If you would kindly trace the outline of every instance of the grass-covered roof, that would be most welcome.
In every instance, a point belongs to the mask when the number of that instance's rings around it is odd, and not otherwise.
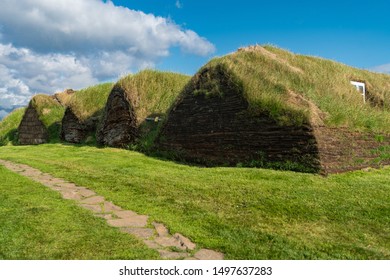
[[[30,104],[36,111],[38,114],[39,118],[46,128],[50,127],[56,123],[60,123],[64,114],[65,108],[52,96],[42,94],[38,94],[31,99]]]
[[[164,118],[172,105],[190,79],[190,77],[182,74],[152,70],[144,70],[135,74],[131,74],[123,77],[115,84],[108,98],[100,128],[97,135],[98,142],[103,145],[119,147],[125,147],[129,145],[138,146],[140,150],[147,151],[152,144],[160,126],[159,123],[160,118]],[[148,118],[153,118],[159,122],[148,122]]]
[[[341,126],[362,131],[369,131],[390,133],[390,76],[358,69],[329,60],[309,56],[299,55],[271,46],[254,46],[241,49],[234,53],[214,59],[200,69],[197,75],[191,80],[194,85],[202,79],[202,88],[196,91],[190,84],[188,88],[195,94],[223,94],[214,78],[216,72],[227,75],[231,85],[238,87],[248,102],[250,112],[254,114],[261,112],[265,113],[282,124],[291,125],[311,122],[312,125]],[[367,92],[367,102],[364,104],[362,97],[350,83],[351,80],[366,82]],[[211,72],[209,81],[200,76],[206,71]]]
[[[108,96],[113,86],[113,83],[103,83],[80,90],[76,91],[69,100],[68,105],[72,110],[73,113],[81,120],[85,120],[97,114],[101,114],[101,112],[105,105],[107,101]]]
[[[140,122],[151,114],[164,115],[170,107],[187,82],[189,81],[190,77],[186,75],[170,72],[165,72],[154,70],[144,70],[136,74],[125,76],[118,81],[117,85],[121,86],[125,91],[136,115],[138,122]]]

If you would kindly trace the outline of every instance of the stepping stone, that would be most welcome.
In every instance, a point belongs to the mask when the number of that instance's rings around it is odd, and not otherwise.
[[[57,185],[65,189],[79,190],[79,187],[73,183],[63,182],[62,183],[58,183]]]
[[[177,232],[174,236],[174,237],[181,245],[182,246],[189,250],[194,250],[196,248],[196,244],[195,244],[189,240],[189,239],[178,233]]]
[[[15,166],[11,166],[3,165],[12,171],[19,173],[23,172],[25,170],[23,169]]]
[[[39,175],[37,179],[44,180],[50,180],[53,178],[51,176],[40,174],[42,175]]]
[[[157,237],[154,241],[163,247],[174,247],[180,250],[186,250],[186,247],[182,246],[181,244],[176,238],[172,237]]]
[[[95,213],[102,213],[102,210],[100,205],[92,204],[80,204],[80,206],[86,209],[90,210]]]
[[[40,182],[44,184],[56,185],[49,179],[43,178],[45,179],[40,178],[37,178],[33,180],[39,182]]]
[[[146,240],[144,239],[148,239],[154,236],[154,230],[149,228],[122,228],[121,230],[124,232],[131,234],[137,237]]]
[[[223,260],[224,256],[222,253],[211,250],[205,249],[200,249],[194,256],[195,258],[201,260]]]
[[[48,174],[41,174],[39,177],[40,180],[46,180],[50,181],[54,178]]]
[[[144,242],[149,248],[154,249],[160,249],[161,247],[161,246],[157,244],[157,243],[152,240],[144,240]]]
[[[186,253],[172,252],[164,250],[158,250],[158,251],[163,259],[183,259],[190,256],[188,255],[190,254]]]
[[[55,187],[58,185],[54,184],[50,181],[47,181],[33,180],[40,183],[50,188]]]
[[[104,197],[100,196],[95,196],[88,198],[81,201],[81,203],[86,204],[99,204],[104,202],[105,201]]]
[[[78,193],[82,196],[87,198],[88,197],[95,196],[96,194],[95,192],[85,188],[77,188]]]
[[[64,199],[77,200],[79,201],[82,200],[83,197],[79,194],[77,192],[65,191],[60,191],[61,194]]]
[[[39,171],[31,170],[24,170],[26,171],[22,171],[21,174],[27,177],[30,177],[40,175],[40,172]]]
[[[109,225],[110,225],[114,227],[146,227],[148,218],[148,216],[138,215],[140,216],[135,216],[131,218],[120,219],[110,220],[107,221]]]
[[[27,165],[21,164],[15,164],[11,163],[11,165],[18,166],[20,168],[25,169],[23,170],[31,169],[31,167]]]
[[[104,203],[102,207],[103,207],[103,211],[106,212],[120,211],[121,209],[120,207],[115,205],[111,202],[104,201]]]
[[[168,230],[163,224],[157,223],[153,223],[153,225],[155,228],[157,232],[158,236],[162,237],[167,236],[169,235],[169,231]]]
[[[135,217],[139,215],[138,214],[132,211],[128,210],[122,210],[120,211],[114,211],[114,214],[120,218],[124,219],[129,218]]]
[[[54,178],[50,180],[52,181],[52,183],[60,185],[68,183],[63,180],[58,178]]]

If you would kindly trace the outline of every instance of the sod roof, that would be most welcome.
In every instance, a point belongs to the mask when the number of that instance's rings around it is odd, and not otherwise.
[[[125,90],[128,99],[131,103],[133,109],[139,123],[151,114],[160,115],[165,115],[167,111],[175,100],[187,82],[189,81],[190,77],[186,75],[170,72],[165,72],[153,70],[144,70],[136,74],[125,76],[119,80],[117,84]]]
[[[39,118],[47,129],[55,123],[59,123],[63,116],[65,109],[53,96],[46,95],[42,94],[38,94],[31,99],[30,104],[36,111],[38,114]]]
[[[309,123],[313,125],[324,125],[330,127],[346,127],[354,130],[390,133],[390,75],[375,73],[355,68],[329,60],[310,56],[299,55],[271,46],[253,46],[240,49],[236,52],[212,60],[199,70],[187,87],[186,93],[211,95],[216,94],[224,95],[218,82],[214,78],[216,73],[223,75],[229,80],[229,84],[239,88],[249,104],[249,111],[254,114],[260,113],[266,113],[281,124],[288,125],[299,125],[303,123]],[[366,82],[367,92],[367,102],[363,102],[361,94],[349,83],[353,80]],[[201,88],[194,89],[195,84],[199,84],[199,79],[203,79]],[[209,79],[204,78],[205,71],[210,72]]]
[[[142,150],[147,150],[153,142],[154,137],[159,129],[159,122],[160,118],[164,119],[168,111],[191,77],[176,73],[151,70],[144,70],[136,74],[127,75],[119,80],[113,88],[108,98],[101,124],[97,134],[97,139],[100,144],[105,145],[119,147],[125,147],[130,144],[134,145],[137,141],[137,146],[142,146]],[[153,123],[149,122],[150,118],[158,121]]]
[[[100,115],[107,101],[108,96],[113,87],[113,83],[105,83],[93,86],[80,90],[76,91],[69,100],[67,105],[71,108],[73,113],[81,120],[83,121],[93,116]]]

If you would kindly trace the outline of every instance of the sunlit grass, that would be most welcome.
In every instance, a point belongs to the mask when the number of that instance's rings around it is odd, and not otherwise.
[[[16,142],[17,138],[17,129],[23,117],[25,110],[25,108],[20,108],[13,111],[8,115],[1,121],[0,122],[0,146],[7,145],[13,142]]]
[[[232,83],[240,86],[252,112],[267,112],[272,118],[285,125],[300,125],[309,121],[312,113],[306,101],[298,105],[291,102],[290,92],[297,94],[310,101],[324,113],[323,121],[325,125],[333,127],[341,126],[356,130],[390,133],[390,128],[388,124],[390,120],[390,75],[380,74],[358,69],[329,60],[301,55],[296,55],[287,51],[271,46],[264,47],[254,47],[218,58],[213,59],[200,70],[209,68],[222,67]],[[367,102],[364,103],[361,94],[350,84],[351,80],[365,81],[367,89]]]
[[[150,115],[166,115],[167,111],[173,103],[185,85],[189,80],[189,76],[177,73],[152,70],[144,70],[136,74],[125,76],[118,81],[118,84],[125,89],[131,103],[132,109],[136,112],[137,120],[140,122]]]
[[[158,259],[158,253],[147,248],[142,242],[107,225],[104,220],[93,216],[90,212],[78,206],[72,201],[62,199],[59,194],[45,187],[26,178],[11,172],[0,166],[0,249],[0,259],[6,260],[57,259],[63,260],[76,259]]]
[[[75,92],[69,102],[69,107],[71,107],[73,113],[78,117],[80,121],[84,121],[89,118],[93,116],[99,117],[101,115],[107,101],[108,95],[109,95],[114,84],[110,83],[103,83],[105,84],[100,84],[83,89]]]
[[[162,222],[168,226],[172,232],[179,232],[187,236],[201,246],[221,251],[230,259],[388,259],[390,255],[390,183],[390,172],[388,168],[366,172],[359,171],[326,177],[316,175],[258,169],[234,168],[206,168],[192,167],[147,157],[138,153],[117,149],[98,149],[91,147],[75,147],[56,144],[33,147],[0,147],[0,158],[8,159],[29,164],[42,170],[84,186],[89,187],[121,207],[149,215],[151,219]]]

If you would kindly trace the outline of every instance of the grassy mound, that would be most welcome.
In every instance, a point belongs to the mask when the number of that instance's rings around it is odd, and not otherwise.
[[[23,117],[25,110],[25,108],[18,108],[13,111],[8,115],[1,121],[0,122],[0,146],[3,146],[8,144],[12,142],[12,143],[16,143],[17,141],[17,129]]]
[[[160,120],[165,118],[168,110],[190,78],[181,74],[151,70],[145,70],[136,74],[123,77],[115,85],[108,99],[106,106],[102,124],[97,135],[99,143],[109,146],[122,147],[127,147],[131,146],[135,149],[146,151],[150,148],[157,134]]]
[[[298,55],[270,46],[254,46],[240,49],[236,52],[210,61],[195,74],[186,86],[172,107],[156,142],[157,150],[170,158],[205,165],[266,167],[308,172],[340,172],[377,165],[374,151],[390,145],[390,76],[357,69],[335,62],[313,57]],[[350,81],[364,82],[366,86],[366,94],[365,99]]]
[[[68,107],[70,107],[75,115],[77,116],[80,121],[85,121],[92,117],[99,117],[101,114],[113,85],[112,83],[105,83],[86,88],[75,92],[70,99],[68,103]]]
[[[48,95],[41,94],[34,96],[30,102],[30,106],[32,106],[36,111],[39,117],[39,119],[47,129],[49,134],[49,141],[53,141],[55,142],[59,140],[59,134],[61,121],[64,115],[65,109],[56,99]]]
[[[198,82],[197,77],[206,70],[223,75],[233,84],[242,89],[242,93],[249,103],[249,111],[253,114],[266,113],[282,125],[299,125],[309,122],[313,125],[325,125],[331,127],[347,127],[354,130],[390,133],[390,128],[388,124],[390,120],[390,75],[380,74],[354,68],[328,60],[309,56],[299,55],[271,46],[254,46],[241,49],[234,53],[212,60],[201,69],[193,79],[194,84]],[[223,93],[215,81],[205,79],[201,90],[193,92],[197,94],[214,95]],[[367,102],[364,104],[362,97],[350,83],[351,80],[362,81],[366,83],[367,91]]]
[[[75,92],[69,102],[62,121],[61,133],[60,136],[62,140],[72,143],[88,143],[90,144],[95,142],[95,133],[103,114],[103,110],[107,101],[107,97],[112,89],[113,83],[106,83],[89,87],[85,89]]]
[[[55,93],[54,96],[57,101],[64,106],[67,106],[69,103],[75,92],[73,89],[67,89],[62,92]]]
[[[164,116],[184,86],[189,80],[188,76],[180,74],[168,72],[164,72],[153,70],[145,70],[133,75],[129,75],[119,80],[118,83],[125,91],[137,118],[137,122],[140,123],[146,119],[149,115],[162,115]]]
[[[40,94],[33,97],[30,103],[32,106],[37,112],[39,116],[39,118],[46,127],[49,127],[57,122],[62,118],[64,111],[64,107],[59,104],[52,96],[44,95],[45,94]]]

